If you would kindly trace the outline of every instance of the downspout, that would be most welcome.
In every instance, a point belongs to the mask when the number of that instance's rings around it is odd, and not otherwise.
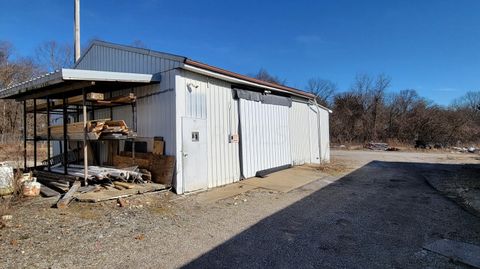
[[[318,94],[314,97],[313,101],[314,99],[315,106],[317,110],[317,134],[319,153],[319,161],[321,165],[323,163],[321,151],[321,138],[320,119],[320,110],[319,105],[317,101]]]

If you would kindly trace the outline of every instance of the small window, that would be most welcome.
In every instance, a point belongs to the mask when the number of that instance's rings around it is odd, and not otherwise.
[[[198,142],[199,140],[199,132],[192,132],[192,142]]]

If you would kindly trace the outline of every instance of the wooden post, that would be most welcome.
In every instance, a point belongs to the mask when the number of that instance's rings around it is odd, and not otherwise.
[[[67,98],[64,97],[62,106],[63,108],[63,148],[64,166],[64,174],[67,175],[68,173],[68,167],[67,169],[68,163],[68,153],[67,134],[67,126],[68,122],[67,107]]]
[[[48,161],[47,165],[48,171],[51,171],[50,156],[51,158],[51,148],[50,150],[51,145],[50,140],[51,136],[50,121],[50,99],[51,98],[47,97],[47,163]]]
[[[32,166],[36,167],[37,165],[37,100],[35,99],[33,99],[33,134],[34,152],[34,165]]]
[[[26,105],[26,101],[27,100],[23,101],[23,118],[24,136],[24,170],[28,169],[27,168],[27,112]]]
[[[85,185],[88,185],[87,179],[88,177],[88,158],[87,139],[87,114],[86,99],[86,95],[85,88],[82,89],[83,101],[83,118],[84,132],[83,141],[84,161],[84,177]]]

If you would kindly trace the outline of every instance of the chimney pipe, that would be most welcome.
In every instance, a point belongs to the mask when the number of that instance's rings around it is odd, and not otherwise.
[[[77,62],[80,57],[80,0],[74,0],[74,61]]]

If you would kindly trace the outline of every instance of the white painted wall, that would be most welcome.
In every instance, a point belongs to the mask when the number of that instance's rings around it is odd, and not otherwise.
[[[291,149],[292,165],[300,165],[311,162],[311,142],[310,109],[308,104],[294,101],[289,111],[289,125],[290,137]],[[318,153],[318,146],[317,151]]]
[[[207,164],[208,184],[208,188],[220,186],[235,182],[240,179],[239,156],[239,143],[230,143],[229,136],[238,133],[238,102],[233,99],[230,83],[187,71],[182,70],[177,77],[177,85],[176,89],[177,95],[177,124],[181,122],[181,117],[189,117],[203,119],[207,119]],[[177,177],[182,174],[182,161],[177,158]],[[181,156],[181,140],[177,140],[178,144],[177,156]],[[177,131],[177,139],[181,138],[181,132]]]
[[[150,140],[156,136],[160,136],[164,137],[165,145],[165,155],[176,155],[175,146],[175,89],[175,70],[171,70],[163,73],[161,84],[155,84],[119,91],[113,92],[112,96],[124,95],[133,92],[137,97],[136,111],[137,115],[137,135],[139,141],[146,140]],[[125,120],[128,127],[133,129],[132,107],[129,105],[112,108],[112,119],[117,120]],[[95,112],[95,119],[101,119],[110,118],[110,108],[105,109],[97,109]],[[107,146],[100,144],[102,148],[100,151],[100,161],[103,162],[107,160]],[[153,145],[148,146],[153,147]]]
[[[320,156],[321,162],[329,163],[330,161],[330,142],[329,121],[329,112],[323,109],[320,109],[320,129],[319,127],[320,133]]]

